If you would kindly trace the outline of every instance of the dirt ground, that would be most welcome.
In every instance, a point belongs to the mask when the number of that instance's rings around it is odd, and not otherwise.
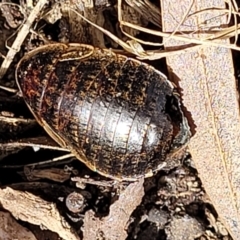
[[[174,167],[166,171],[160,170],[155,176],[134,182],[120,182],[109,179],[91,171],[83,164],[71,156],[62,160],[62,156],[70,153],[59,147],[37,123],[22,98],[18,93],[15,77],[16,64],[25,53],[39,46],[53,41],[58,42],[78,42],[90,44],[101,47],[121,49],[119,45],[69,10],[63,10],[60,17],[56,6],[64,7],[57,1],[52,1],[41,10],[40,16],[35,20],[30,32],[25,39],[4,76],[0,81],[0,114],[0,218],[4,219],[0,224],[0,239],[12,239],[21,235],[21,239],[89,239],[166,240],[180,240],[231,239],[227,231],[219,220],[216,212],[204,190],[190,155],[186,150],[178,160]],[[5,4],[0,6],[1,10],[0,19],[0,54],[5,57],[8,51],[5,45],[12,46],[19,26],[30,10],[24,1],[12,1],[15,5]],[[95,1],[95,7],[91,8],[84,6],[85,16],[110,31],[121,39],[126,40],[117,25],[117,14],[116,1]],[[124,2],[124,12],[126,18],[132,19],[140,25],[155,29],[159,28]],[[166,62],[162,59],[149,62],[167,75]],[[134,30],[128,30],[131,35],[138,36],[147,41],[149,36]],[[236,76],[240,75],[238,63],[239,54],[235,52],[234,57]],[[162,41],[157,36],[153,41]],[[151,1],[158,7],[158,1]],[[10,3],[10,1],[0,1],[0,3]],[[20,11],[19,4],[24,11]],[[6,231],[6,222],[9,227]]]

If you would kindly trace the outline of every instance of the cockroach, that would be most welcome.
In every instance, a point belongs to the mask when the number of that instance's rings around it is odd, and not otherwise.
[[[116,54],[111,50],[96,48],[90,45],[80,44],[68,44],[56,43],[39,47],[25,55],[18,64],[16,71],[17,84],[26,103],[37,121],[60,146],[69,150],[90,169],[113,179],[132,180],[145,176],[150,176],[161,167],[166,159],[179,149],[185,146],[190,137],[190,132],[187,120],[182,111],[180,101],[172,83],[167,80],[166,76],[152,66],[124,55]]]

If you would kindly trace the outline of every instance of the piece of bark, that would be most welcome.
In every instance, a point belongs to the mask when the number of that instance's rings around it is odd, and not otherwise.
[[[5,240],[19,239],[30,240],[36,240],[36,239],[32,232],[31,232],[27,229],[21,225],[7,212],[0,212],[0,239]]]
[[[52,181],[62,183],[70,179],[72,173],[63,169],[56,168],[40,169],[36,169],[29,167],[24,167],[24,174],[28,181],[36,181],[40,179],[48,179]]]
[[[13,216],[17,219],[28,222],[32,224],[38,225],[57,233],[62,238],[66,240],[77,240],[81,239],[76,235],[68,224],[59,213],[55,205],[55,204],[45,201],[39,197],[27,192],[23,192],[16,190],[12,189],[8,187],[4,189],[0,189],[0,203],[4,209],[8,210]]]
[[[218,47],[208,47],[200,46],[199,48],[180,55],[166,57],[170,74],[170,80],[180,80],[178,84],[182,90],[183,103],[190,113],[196,127],[196,131],[189,144],[189,148],[199,174],[205,189],[218,213],[221,219],[235,240],[240,239],[240,187],[239,183],[240,179],[240,167],[239,163],[240,155],[240,150],[239,146],[240,138],[240,124],[238,95],[232,60],[231,52],[229,49]],[[205,0],[198,0],[194,1],[188,0],[178,1],[166,0],[162,0],[162,9],[163,31],[172,32],[182,19],[191,4],[193,4],[190,13],[204,9],[215,7],[215,11],[202,12],[193,16],[186,21],[179,27],[178,31],[196,31],[202,23],[210,23],[203,29],[208,29],[214,26],[220,26],[227,23],[227,16],[222,16],[221,11],[216,11],[217,8],[225,8],[225,2],[220,0],[209,1]],[[165,46],[167,50],[170,47],[177,46],[184,43],[167,39]],[[199,34],[191,37],[201,37]],[[220,43],[228,43],[227,40]]]
[[[94,211],[90,210],[85,214],[84,221],[84,225],[83,240],[101,239],[124,240],[127,238],[127,234],[126,230],[127,226],[127,222],[129,221],[130,216],[135,209],[141,202],[144,195],[144,189],[143,185],[144,179],[140,179],[139,181],[132,183],[120,194],[119,199],[115,203],[111,205],[109,215],[106,217],[100,219],[100,218],[94,216]]]

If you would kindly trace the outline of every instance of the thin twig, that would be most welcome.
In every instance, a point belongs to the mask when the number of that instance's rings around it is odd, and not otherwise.
[[[48,160],[35,163],[28,164],[14,165],[0,165],[0,168],[5,168],[12,169],[24,167],[28,167],[32,166],[34,167],[38,166],[42,166],[52,164],[56,165],[57,163],[62,164],[68,163],[73,161],[73,159],[70,159],[74,157],[74,155],[70,153],[71,154],[66,154],[59,157],[58,157]]]

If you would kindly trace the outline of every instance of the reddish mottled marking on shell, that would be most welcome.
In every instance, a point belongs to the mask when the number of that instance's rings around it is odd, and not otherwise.
[[[91,169],[111,178],[132,180],[150,173],[158,168],[168,155],[185,144],[189,138],[190,134],[187,122],[181,111],[179,101],[174,92],[172,85],[163,74],[152,67],[139,61],[120,55],[115,54],[108,50],[104,50],[81,44],[51,44],[36,49],[25,56],[19,63],[16,71],[17,83],[27,104],[38,121],[45,129],[59,144],[73,152],[79,160],[83,162]]]

